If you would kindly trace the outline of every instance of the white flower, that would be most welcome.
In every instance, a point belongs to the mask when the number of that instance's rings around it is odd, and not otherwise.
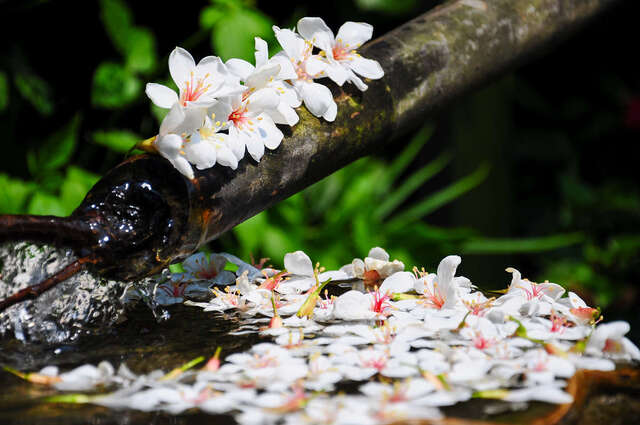
[[[458,266],[461,262],[461,257],[454,255],[446,257],[439,263],[436,274],[430,273],[419,273],[420,277],[415,281],[415,291],[423,295],[427,306],[438,309],[450,309],[454,308],[459,304],[460,300],[458,293],[459,288],[463,288],[468,289],[471,285],[469,280],[463,277],[455,277],[455,273]]]
[[[283,56],[289,59],[292,64],[297,75],[296,79],[291,80],[298,95],[304,102],[308,110],[314,115],[331,122],[335,120],[337,113],[337,106],[334,100],[331,92],[326,86],[313,82],[313,78],[319,78],[327,65],[316,55],[312,55],[313,46],[291,30],[284,29],[274,26],[273,29],[277,39],[284,50],[273,57]]]
[[[510,267],[505,270],[512,274],[512,280],[510,285],[506,294],[500,297],[494,302],[494,306],[503,311],[510,314],[519,314],[524,316],[549,315],[556,301],[562,296],[565,291],[561,286],[554,283],[545,282],[541,283],[532,282],[521,277],[521,273],[515,269]]]
[[[193,133],[190,138],[184,141],[183,150],[188,161],[199,169],[209,169],[217,163],[235,170],[238,164],[239,158],[234,154],[233,143],[239,143],[236,139],[230,138],[227,134],[219,133],[221,126],[216,126],[208,116],[203,126]]]
[[[297,251],[292,253],[287,253],[284,257],[284,265],[287,272],[291,275],[288,279],[283,281],[277,286],[276,291],[282,294],[299,294],[307,291],[313,287],[316,283],[314,275],[314,269],[310,258],[302,251]],[[318,274],[318,279],[321,283],[329,279],[336,280],[348,279],[348,276],[343,271],[327,271]]]
[[[283,138],[283,134],[276,126],[269,113],[278,107],[280,100],[276,90],[272,88],[264,88],[255,92],[236,95],[220,100],[207,111],[216,126],[221,126],[229,131],[229,145],[238,160],[243,159],[245,147],[254,160],[259,161],[264,154],[265,147],[269,149],[274,149],[278,147]]]
[[[624,336],[629,332],[630,328],[629,323],[622,321],[616,321],[608,323],[599,324],[595,329],[590,337],[585,350],[586,354],[597,356],[605,355],[615,359],[628,360],[640,360],[640,350],[628,339]]]
[[[103,361],[97,367],[89,364],[80,366],[68,372],[63,373],[59,375],[60,381],[53,384],[55,388],[62,391],[85,391],[94,390],[97,386],[109,384],[114,375],[114,368],[109,362]],[[55,376],[58,371],[51,368],[44,368],[49,370],[40,371],[44,375]]]
[[[179,90],[179,95],[169,88],[163,85],[149,82],[146,87],[146,93],[156,106],[167,109],[171,108],[176,104],[186,108],[206,108],[215,103],[216,98],[242,92],[244,88],[238,84],[233,84],[229,78],[229,74],[224,65],[218,57],[210,56],[205,57],[196,65],[194,60],[190,53],[184,49],[176,47],[169,56],[169,67],[170,73]]]
[[[389,254],[383,249],[379,247],[374,247],[369,252],[367,257],[363,260],[357,258],[353,260],[351,264],[342,267],[341,270],[351,277],[355,277],[362,280],[365,288],[372,289],[377,286],[381,286],[383,280],[396,273],[404,270],[404,264],[398,260],[389,261]]]
[[[298,21],[297,27],[300,34],[315,46],[321,49],[327,62],[325,71],[328,77],[341,86],[347,81],[354,83],[361,91],[367,90],[367,86],[355,73],[369,79],[381,79],[384,75],[384,71],[377,61],[361,57],[356,50],[365,42],[371,39],[374,28],[368,23],[347,22],[341,26],[336,37],[321,18],[311,17],[305,17]]]
[[[187,158],[184,149],[184,139],[183,134],[192,132],[194,128],[199,128],[204,121],[206,111],[199,109],[192,109],[187,111],[175,102],[161,124],[158,136],[154,140],[153,145],[158,152],[165,158],[181,173],[189,179],[194,179],[194,174],[192,168]]]
[[[268,59],[268,47],[266,42],[256,36],[255,41],[256,52],[255,57],[256,67],[241,59],[230,59],[226,64],[230,72],[238,77],[244,84],[247,93],[251,93],[264,88],[272,88],[277,91],[280,101],[275,109],[267,111],[276,124],[286,124],[293,127],[300,119],[294,109],[302,104],[293,86],[283,80],[295,80],[297,76],[293,64],[281,55]]]

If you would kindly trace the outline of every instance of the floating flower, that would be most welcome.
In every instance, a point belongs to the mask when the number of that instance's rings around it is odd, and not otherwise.
[[[463,277],[455,277],[456,270],[461,261],[460,256],[452,255],[444,258],[438,266],[436,274],[421,272],[416,270],[416,278],[415,289],[418,293],[423,295],[424,304],[429,307],[437,309],[453,309],[460,301],[458,293],[458,288],[469,288],[471,284],[469,280]]]
[[[628,339],[624,336],[630,331],[630,326],[627,322],[621,321],[616,321],[608,323],[599,324],[594,330],[588,341],[585,352],[592,355],[599,355],[603,354],[614,359],[627,360],[640,360],[640,350]]]

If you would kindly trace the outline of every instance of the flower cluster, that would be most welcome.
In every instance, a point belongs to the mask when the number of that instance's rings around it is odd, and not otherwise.
[[[187,50],[177,47],[169,56],[170,74],[179,92],[157,83],[147,83],[146,94],[156,106],[169,110],[161,125],[157,136],[140,144],[140,148],[159,153],[184,175],[190,179],[194,177],[192,165],[199,169],[206,169],[218,164],[235,170],[247,151],[255,161],[260,161],[266,149],[276,149],[284,137],[277,124],[293,126],[300,120],[295,109],[303,103],[312,114],[333,122],[337,114],[337,106],[328,87],[314,81],[327,77],[341,86],[346,82],[353,83],[359,90],[366,90],[367,86],[358,75],[371,79],[381,79],[384,73],[378,62],[359,56],[357,49],[372,37],[373,27],[367,23],[346,22],[335,36],[321,18],[304,17],[297,23],[298,32],[273,26],[275,36],[284,50],[269,58],[267,42],[255,37],[255,66],[241,59],[230,59],[225,63],[219,57],[208,56],[196,63]]]
[[[203,369],[187,371],[185,366],[166,374],[160,371],[138,376],[122,365],[117,372],[110,364],[85,365],[64,374],[49,366],[36,374],[17,374],[35,382],[47,383],[62,391],[84,391],[101,386],[117,387],[115,392],[81,399],[109,407],[164,411],[177,414],[193,407],[209,413],[231,413],[239,424],[375,424],[411,419],[437,419],[443,415],[439,408],[476,398],[489,398],[521,403],[533,400],[554,403],[570,403],[573,397],[562,389],[578,369],[614,370],[616,361],[640,360],[640,350],[624,336],[630,329],[626,322],[601,323],[600,310],[588,306],[579,296],[551,282],[537,283],[524,279],[516,269],[508,268],[512,280],[502,296],[488,298],[466,278],[455,275],[462,258],[454,255],[442,259],[434,274],[418,268],[408,273],[400,261],[392,261],[382,248],[373,248],[364,260],[357,259],[339,270],[325,271],[300,250],[283,257],[286,271],[269,268],[258,269],[227,253],[206,258],[201,253],[186,261],[187,274],[174,275],[161,285],[185,284],[180,301],[206,281],[210,285],[229,285],[223,290],[213,286],[212,299],[202,302],[185,301],[206,311],[235,312],[244,323],[235,334],[259,332],[274,341],[255,344],[248,352],[229,353],[222,363],[218,351]],[[177,301],[170,291],[155,290],[157,302],[167,304]],[[235,274],[222,272],[227,260],[239,266]],[[352,384],[345,395],[342,382],[359,382],[356,393]],[[328,286],[342,294],[330,296],[325,292]],[[344,289],[345,283],[363,290]]]

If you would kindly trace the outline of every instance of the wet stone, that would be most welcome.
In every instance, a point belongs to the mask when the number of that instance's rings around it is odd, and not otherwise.
[[[25,342],[55,343],[72,341],[82,334],[99,333],[122,319],[123,307],[119,299],[124,289],[124,283],[96,278],[86,271],[82,271],[47,291],[37,298],[17,304],[0,313],[0,337],[5,338],[13,338]],[[0,300],[27,286],[36,284],[59,271],[76,259],[71,251],[21,242],[0,245]]]

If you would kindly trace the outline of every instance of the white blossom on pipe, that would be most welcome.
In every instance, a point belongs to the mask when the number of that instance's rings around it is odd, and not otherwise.
[[[329,88],[312,80],[319,77],[327,65],[318,56],[312,54],[313,45],[291,30],[273,26],[276,38],[284,50],[276,55],[285,57],[292,63],[297,77],[291,81],[299,97],[312,114],[331,122],[335,120],[337,113],[337,105]]]
[[[237,93],[241,93],[244,89],[240,84],[230,84],[229,73],[220,58],[212,56],[205,57],[196,65],[194,60],[190,53],[182,48],[176,47],[169,56],[169,69],[171,76],[179,90],[179,94],[164,85],[149,82],[146,87],[146,93],[155,105],[162,108],[169,109],[177,104],[185,108],[206,108],[212,105],[218,97],[228,96]]]
[[[335,37],[333,33],[320,17],[306,17],[299,20],[297,26],[299,32],[303,37],[321,50],[327,65],[324,71],[328,77],[341,86],[347,81],[354,83],[359,90],[367,90],[367,86],[356,74],[372,79],[380,79],[385,75],[378,61],[364,58],[356,51],[363,43],[371,39],[373,32],[373,28],[370,24],[350,21],[342,25]]]

